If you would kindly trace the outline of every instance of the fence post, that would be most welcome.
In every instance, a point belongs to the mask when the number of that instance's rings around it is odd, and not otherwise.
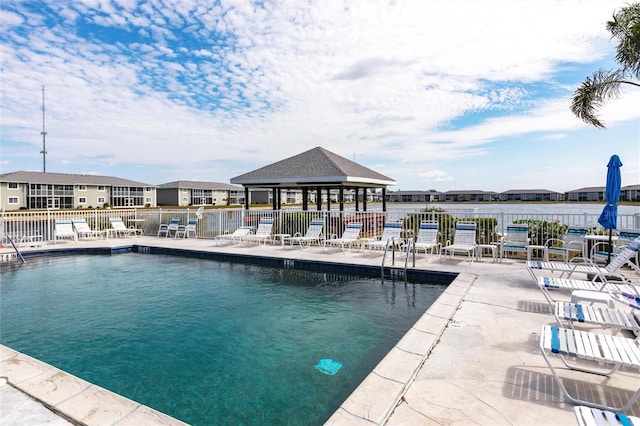
[[[634,228],[636,229],[640,229],[640,213],[636,213],[634,216]]]

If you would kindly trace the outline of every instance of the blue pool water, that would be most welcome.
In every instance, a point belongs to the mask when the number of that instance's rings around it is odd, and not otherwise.
[[[157,255],[125,254],[109,256],[79,256],[33,259],[21,267],[1,266],[1,316],[0,343],[194,425],[225,424],[262,425],[266,424],[317,425],[325,421],[441,293],[443,285],[409,284],[304,271],[277,269],[245,264]],[[326,357],[344,365],[334,376],[324,374],[313,366]]]

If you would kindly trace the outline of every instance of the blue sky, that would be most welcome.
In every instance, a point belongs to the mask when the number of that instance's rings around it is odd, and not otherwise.
[[[180,179],[220,182],[290,156],[320,146],[397,180],[394,190],[469,190],[547,189],[562,192],[584,187],[604,185],[608,158],[615,153],[622,159],[622,185],[640,184],[640,89],[625,88],[620,98],[608,103],[600,114],[608,129],[602,130],[585,125],[568,111],[571,94],[583,79],[599,68],[614,68],[615,43],[604,28],[614,11],[628,2],[612,0],[493,0],[303,1],[117,0],[53,1],[0,1],[1,84],[0,89],[0,174],[22,170],[42,171],[42,85],[46,92],[47,171],[118,176],[154,185]]]

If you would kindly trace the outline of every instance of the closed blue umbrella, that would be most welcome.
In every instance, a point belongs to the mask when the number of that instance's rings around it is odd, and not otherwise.
[[[621,177],[620,168],[623,164],[617,155],[612,155],[607,166],[608,170],[605,190],[606,202],[607,202],[598,220],[598,221],[604,228],[609,230],[609,247],[611,247],[612,239],[612,230],[617,228],[617,211],[621,188]],[[608,262],[610,261],[611,253],[609,249]]]

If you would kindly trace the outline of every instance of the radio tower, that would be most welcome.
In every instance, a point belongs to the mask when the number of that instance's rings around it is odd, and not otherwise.
[[[43,148],[40,152],[43,156],[43,173],[46,173],[46,153],[47,155],[46,146],[46,141],[45,120],[45,88],[43,84],[42,89],[42,133],[41,131],[42,139],[42,144]]]

